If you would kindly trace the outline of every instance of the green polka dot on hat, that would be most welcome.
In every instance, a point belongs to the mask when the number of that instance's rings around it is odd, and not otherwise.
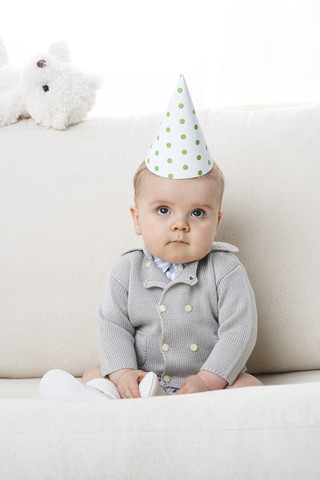
[[[171,179],[182,179],[199,177],[208,173],[213,167],[213,161],[208,151],[205,139],[194,108],[190,94],[183,75],[181,75],[167,109],[160,125],[155,135],[155,139],[152,144],[146,156],[146,165],[149,170],[156,175]]]

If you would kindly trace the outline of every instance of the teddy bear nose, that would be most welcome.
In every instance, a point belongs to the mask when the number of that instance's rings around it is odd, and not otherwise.
[[[40,68],[45,68],[46,66],[46,62],[47,64],[46,60],[41,59],[41,61],[40,59],[37,63],[37,66]]]

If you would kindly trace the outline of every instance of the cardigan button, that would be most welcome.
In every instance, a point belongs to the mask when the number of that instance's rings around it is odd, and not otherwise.
[[[166,375],[163,377],[163,381],[166,383],[169,383],[171,379],[172,378],[168,375]]]
[[[162,304],[162,306],[161,304],[158,308],[161,313],[165,312],[166,310],[166,306]]]
[[[191,347],[190,347],[193,352],[196,352],[199,348],[200,347],[196,344],[192,344]]]
[[[167,352],[170,348],[168,344],[163,344],[161,348],[163,352]]]
[[[192,306],[188,304],[188,305],[185,306],[185,311],[189,313],[190,312],[192,311]]]

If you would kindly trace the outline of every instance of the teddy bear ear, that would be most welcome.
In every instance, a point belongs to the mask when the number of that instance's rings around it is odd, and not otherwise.
[[[69,63],[71,62],[71,56],[68,44],[63,40],[61,40],[52,44],[49,49],[49,53],[54,56],[60,61],[62,62]]]
[[[7,52],[6,48],[1,36],[0,37],[0,66],[5,65],[8,63]]]
[[[89,83],[91,87],[92,88],[96,90],[101,88],[103,83],[102,77],[101,77],[98,75],[94,74],[90,74],[89,76],[88,74]]]

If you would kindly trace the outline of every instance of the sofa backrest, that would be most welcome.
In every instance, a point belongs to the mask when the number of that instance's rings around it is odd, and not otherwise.
[[[0,130],[0,377],[38,377],[51,368],[63,368],[78,376],[85,368],[98,363],[97,332],[97,308],[110,269],[123,251],[141,241],[134,234],[128,207],[133,203],[132,176],[144,156],[162,116],[154,115],[147,117],[90,119],[63,132],[42,128],[30,120],[24,120]],[[277,372],[320,368],[319,344],[320,340],[320,299],[318,281],[320,265],[320,252],[318,247],[320,194],[320,104],[293,107],[246,110],[213,110],[200,112],[199,117],[210,151],[226,177],[226,188],[223,206],[224,213],[217,239],[237,245],[240,250],[239,257],[246,267],[256,294],[259,317],[259,331],[257,344],[248,364],[251,372]]]

